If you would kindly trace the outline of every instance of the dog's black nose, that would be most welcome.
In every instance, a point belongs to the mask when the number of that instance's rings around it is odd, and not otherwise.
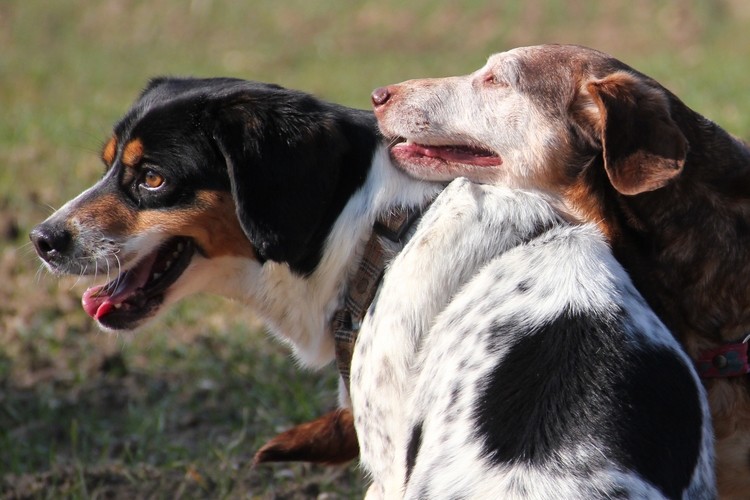
[[[65,229],[42,223],[34,228],[30,233],[30,238],[40,258],[48,262],[55,257],[60,255],[67,251],[72,240],[70,232]]]
[[[371,97],[373,105],[376,107],[384,105],[391,97],[391,92],[389,87],[382,87],[375,89],[372,93]]]

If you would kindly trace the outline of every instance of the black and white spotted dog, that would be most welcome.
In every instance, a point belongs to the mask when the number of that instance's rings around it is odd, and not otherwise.
[[[594,225],[572,225],[539,194],[456,180],[443,191],[421,222],[412,239],[390,267],[370,315],[363,326],[352,363],[352,402],[363,464],[375,479],[367,498],[535,498],[542,499],[639,498],[714,498],[711,425],[704,392],[688,357],[639,294]]]

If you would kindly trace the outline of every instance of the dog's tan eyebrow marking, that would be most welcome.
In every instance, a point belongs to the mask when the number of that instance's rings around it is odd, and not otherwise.
[[[137,138],[130,141],[125,147],[122,154],[122,161],[125,166],[129,167],[133,167],[138,164],[143,157],[144,153],[144,147],[142,141]]]
[[[101,155],[102,159],[107,166],[111,166],[114,161],[116,153],[117,147],[117,138],[113,135],[107,142],[103,147]]]

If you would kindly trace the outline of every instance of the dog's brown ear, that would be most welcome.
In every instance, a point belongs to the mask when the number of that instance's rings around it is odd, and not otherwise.
[[[585,87],[598,109],[598,121],[595,125],[596,134],[600,136],[606,173],[615,189],[624,195],[633,195],[662,188],[683,170],[689,143],[670,115],[669,103],[664,90],[648,85],[637,77],[625,72],[618,72],[601,79],[589,82]]]

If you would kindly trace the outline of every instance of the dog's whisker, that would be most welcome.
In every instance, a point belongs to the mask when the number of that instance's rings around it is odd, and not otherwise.
[[[35,281],[38,286],[41,282],[41,278],[42,274],[46,268],[43,264],[40,264],[37,269],[37,270],[35,274]]]
[[[95,258],[93,259],[94,263],[94,273],[93,277],[95,281],[97,280],[99,272],[99,260]]]
[[[30,241],[28,241],[24,243],[17,247],[18,250],[27,250],[29,249],[34,250],[33,243]]]
[[[24,258],[28,257],[33,260],[35,260],[36,254],[35,248],[31,246],[22,246],[24,247],[19,247],[18,250]]]
[[[111,267],[109,259],[108,260],[107,256],[104,256],[104,263],[105,261],[107,271],[106,272],[106,280],[109,281],[111,280]]]
[[[74,288],[79,284],[81,280],[86,274],[86,272],[88,268],[88,264],[85,264],[82,268],[78,275],[76,280],[75,281],[71,286],[69,289],[70,290]]]
[[[117,264],[117,271],[118,275],[117,276],[118,283],[119,285],[119,280],[122,275],[122,266],[119,258],[116,253],[117,252],[113,252],[112,255],[114,257]]]

